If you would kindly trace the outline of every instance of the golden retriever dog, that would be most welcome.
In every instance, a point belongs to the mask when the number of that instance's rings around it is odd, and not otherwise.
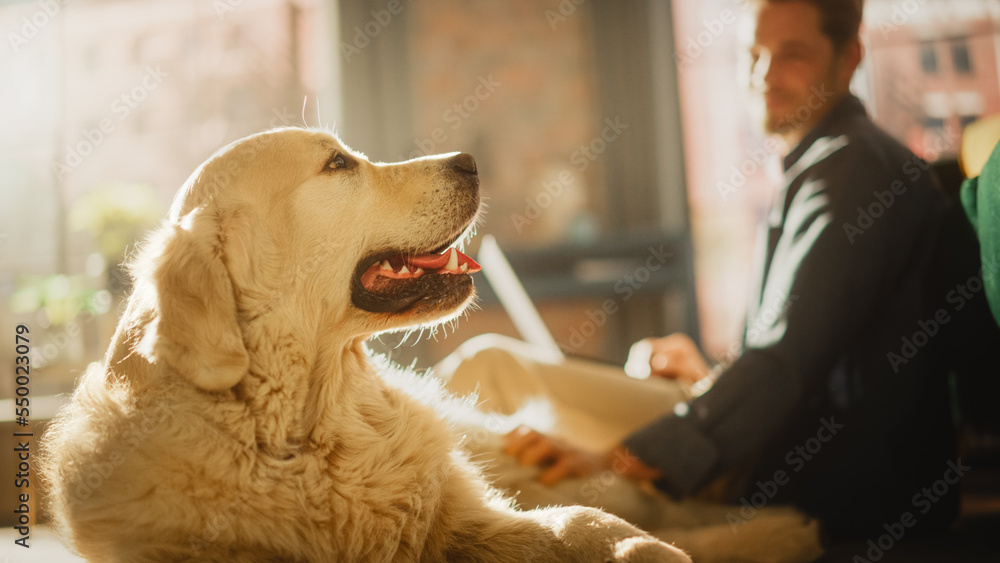
[[[434,379],[378,369],[363,343],[374,333],[434,325],[459,315],[473,297],[474,262],[456,249],[478,217],[480,204],[476,163],[467,153],[427,157],[394,164],[373,164],[326,132],[287,127],[252,136],[221,149],[196,170],[176,196],[167,219],[130,262],[135,285],[102,366],[84,374],[73,397],[44,436],[44,474],[57,524],[82,557],[99,562],[184,561],[475,561],[690,562],[681,551],[607,513],[592,508],[560,507],[520,511],[487,483],[461,447],[461,429],[434,410],[470,404],[445,395]]]

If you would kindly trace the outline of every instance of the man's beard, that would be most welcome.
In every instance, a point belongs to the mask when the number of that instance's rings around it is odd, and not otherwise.
[[[826,114],[830,107],[841,96],[837,95],[825,98],[814,99],[816,92],[827,92],[827,85],[836,84],[837,65],[833,64],[829,70],[823,82],[807,91],[801,99],[792,99],[781,91],[771,91],[771,95],[777,95],[780,101],[785,102],[772,110],[767,107],[766,92],[752,92],[752,109],[756,122],[766,134],[786,137],[812,129]]]

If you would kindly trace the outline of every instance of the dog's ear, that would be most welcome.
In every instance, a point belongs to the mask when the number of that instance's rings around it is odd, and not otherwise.
[[[156,316],[146,327],[138,349],[141,354],[152,361],[163,361],[202,389],[216,391],[229,389],[241,380],[248,368],[248,357],[237,322],[235,298],[230,277],[223,261],[218,216],[211,208],[202,207],[189,212],[179,223],[165,227],[164,239],[153,243],[154,249],[150,272],[156,295]]]

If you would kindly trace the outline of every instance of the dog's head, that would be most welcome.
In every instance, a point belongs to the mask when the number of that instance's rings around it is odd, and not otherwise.
[[[373,163],[326,132],[288,127],[249,137],[219,150],[194,173],[175,198],[166,224],[147,246],[135,267],[138,284],[146,277],[155,289],[155,316],[145,329],[139,351],[149,359],[165,361],[206,389],[227,389],[239,381],[249,362],[242,332],[247,324],[281,314],[307,332],[329,331],[334,324],[341,338],[352,338],[382,331],[435,323],[457,314],[473,299],[472,274],[479,266],[455,247],[468,235],[480,211],[479,182],[474,158],[462,153],[426,157],[393,164]]]

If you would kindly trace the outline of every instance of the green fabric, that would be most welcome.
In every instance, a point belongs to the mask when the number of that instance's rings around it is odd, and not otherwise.
[[[961,201],[966,213],[978,236],[981,248],[982,282],[993,317],[1000,325],[1000,144],[998,142],[978,177],[968,179],[963,183],[961,191]]]

